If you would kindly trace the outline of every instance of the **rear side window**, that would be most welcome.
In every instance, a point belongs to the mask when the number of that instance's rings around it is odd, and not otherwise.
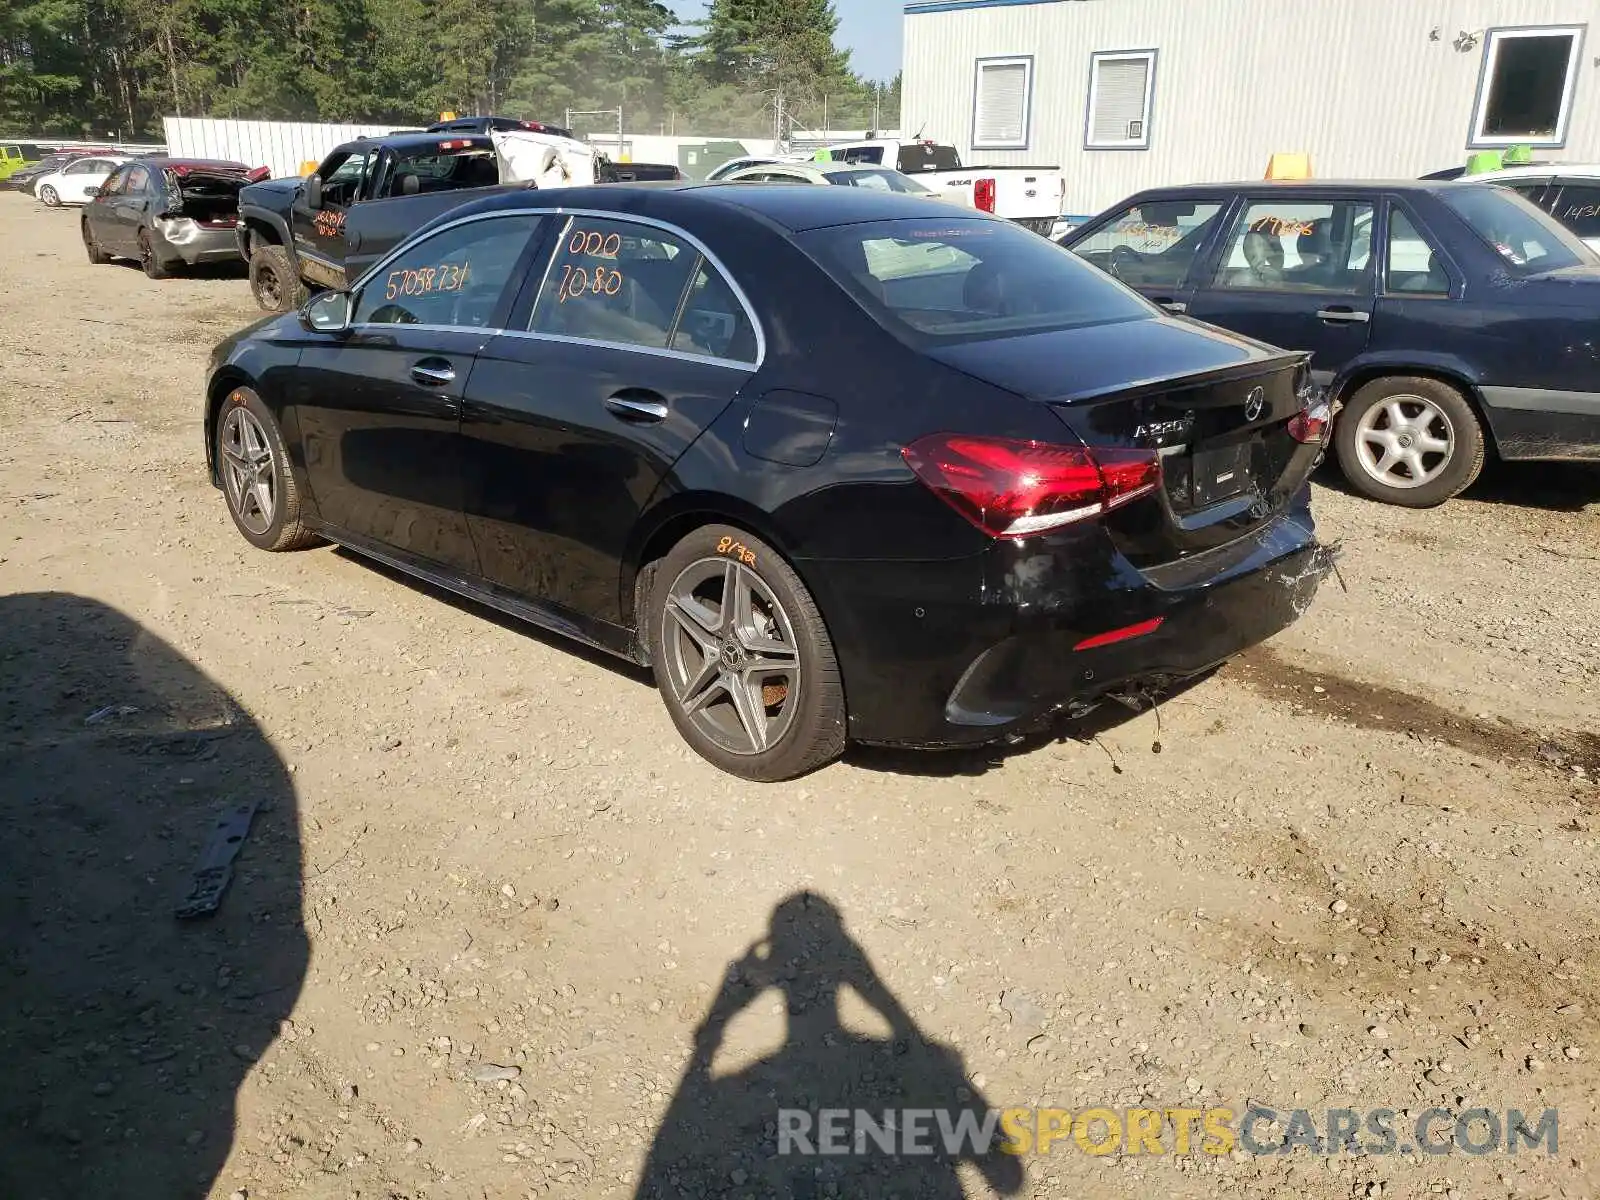
[[[1561,189],[1554,214],[1560,222],[1583,238],[1600,238],[1600,185],[1564,185]]]
[[[520,214],[469,222],[443,230],[404,249],[368,278],[354,306],[352,324],[408,324],[476,328],[488,327],[526,246],[542,221]]]
[[[1140,297],[1061,247],[1006,221],[958,218],[918,218],[816,229],[799,235],[796,242],[840,285],[858,299],[886,328],[913,341],[941,342],[975,340],[1152,317],[1157,311]]]
[[[531,318],[531,331],[661,349],[667,348],[686,290],[700,258],[697,251],[681,239],[654,227],[603,218],[573,217],[564,227]]]
[[[1365,200],[1296,201],[1277,198],[1255,200],[1246,207],[1229,237],[1213,284],[1216,288],[1361,294],[1370,290],[1372,267],[1371,240],[1373,205]]]
[[[828,180],[830,184],[906,194],[930,194],[930,189],[898,172],[889,170],[862,169],[829,173]]]
[[[1513,192],[1500,187],[1453,185],[1440,191],[1441,199],[1472,228],[1473,232],[1499,254],[1505,267],[1516,274],[1527,274],[1581,265],[1600,265],[1600,259],[1568,228]]]
[[[1203,200],[1150,202],[1131,206],[1102,227],[1071,247],[1074,253],[1132,286],[1177,286],[1185,280],[1200,249],[1215,226],[1224,206],[1221,200]]]
[[[1386,291],[1396,294],[1440,297],[1450,295],[1450,280],[1434,248],[1404,211],[1391,204],[1388,229],[1388,251]]]

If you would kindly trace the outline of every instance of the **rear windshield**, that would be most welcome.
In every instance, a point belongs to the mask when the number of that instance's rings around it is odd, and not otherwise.
[[[1467,222],[1478,235],[1501,255],[1509,269],[1519,275],[1577,266],[1600,265],[1600,258],[1574,233],[1527,200],[1508,189],[1492,186],[1441,189],[1441,195],[1445,203]]]
[[[990,218],[911,218],[817,229],[797,235],[797,243],[889,330],[913,342],[942,343],[988,339],[1152,317],[1159,312],[1137,294],[1051,241],[1011,223]]]
[[[919,143],[901,147],[898,156],[898,170],[907,173],[953,171],[962,169],[959,156],[954,146]]]

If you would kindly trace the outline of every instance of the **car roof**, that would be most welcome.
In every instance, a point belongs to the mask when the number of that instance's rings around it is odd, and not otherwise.
[[[1600,178],[1600,165],[1584,163],[1548,163],[1544,164],[1522,165],[1502,168],[1492,171],[1475,173],[1470,177],[1471,181],[1532,177],[1539,178],[1555,176],[1585,178]]]
[[[809,184],[767,184],[756,186],[734,182],[654,181],[553,189],[514,188],[453,209],[437,220],[440,224],[474,214],[501,211],[544,211],[589,208],[616,213],[620,219],[633,214],[671,221],[714,215],[714,209],[743,213],[764,224],[791,232],[834,226],[903,219],[972,220],[999,220],[974,210],[941,207],[935,218],[925,196],[854,188],[824,188]]]
[[[412,133],[354,140],[338,148],[379,145],[401,150],[437,143],[442,140],[455,141],[467,139],[481,140],[486,146],[493,144],[486,134],[459,130],[440,130],[442,131]]]
[[[1400,179],[1395,180],[1353,179],[1258,180],[1179,185],[1147,189],[1135,194],[1141,197],[1159,195],[1187,196],[1219,191],[1283,192],[1328,190],[1370,192],[1446,192],[1464,187],[1475,186],[1480,177],[1475,175],[1472,179],[1440,180]]]

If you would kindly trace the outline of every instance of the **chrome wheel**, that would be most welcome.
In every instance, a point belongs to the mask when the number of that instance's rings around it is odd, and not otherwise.
[[[1394,488],[1417,488],[1437,478],[1450,463],[1455,450],[1456,434],[1449,418],[1432,400],[1413,394],[1400,394],[1389,397],[1361,414],[1357,426],[1355,442],[1360,465],[1374,479]]]
[[[223,460],[222,469],[226,494],[239,523],[252,533],[263,536],[271,526],[276,510],[276,464],[267,434],[255,416],[243,406],[235,406],[224,417],[220,442]]]
[[[776,745],[792,727],[798,705],[801,673],[797,643],[791,620],[769,586],[748,566],[724,557],[707,557],[690,564],[672,582],[665,602],[661,643],[672,699],[700,732],[728,753],[757,755]]]

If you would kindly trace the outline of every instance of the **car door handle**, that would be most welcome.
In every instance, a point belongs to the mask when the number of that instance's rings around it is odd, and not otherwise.
[[[443,386],[455,381],[456,374],[450,363],[443,359],[431,358],[422,360],[412,366],[410,370],[411,377],[418,383],[427,386]]]
[[[1370,321],[1370,314],[1364,311],[1340,308],[1318,310],[1316,315],[1324,321],[1365,323]]]
[[[626,390],[612,395],[604,401],[605,407],[614,415],[623,420],[638,423],[654,423],[664,420],[669,414],[668,406],[656,393],[640,390]]]

